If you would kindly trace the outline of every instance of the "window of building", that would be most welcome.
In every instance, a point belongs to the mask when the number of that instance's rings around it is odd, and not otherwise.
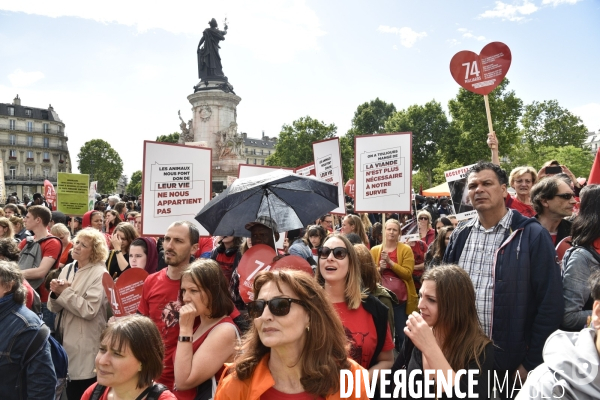
[[[46,133],[50,133],[49,123],[48,125],[48,123],[44,123],[43,126],[43,132]]]
[[[45,179],[49,179],[50,171],[50,169],[47,168],[43,169],[44,180]]]
[[[15,111],[14,107],[8,107],[8,113],[10,116],[14,116],[15,115]]]
[[[29,117],[33,116],[32,115],[32,110],[30,109],[26,109],[25,111],[25,115]]]
[[[33,146],[33,137],[29,136],[27,138],[27,146],[29,146],[29,147]]]
[[[10,166],[9,169],[9,174],[11,179],[15,179],[16,175],[16,166]]]
[[[29,132],[33,132],[33,122],[29,121],[27,121],[27,131]]]
[[[255,157],[254,159],[254,163],[256,166],[257,162],[257,160]]]
[[[28,180],[32,180],[33,174],[33,167],[27,167],[27,174]]]
[[[33,151],[28,151],[27,154],[27,159],[28,161],[32,161],[34,160]]]
[[[261,165],[264,165],[264,161],[266,160],[262,159],[261,160]]]
[[[248,154],[248,148],[245,148],[245,153]]]
[[[250,164],[250,160],[251,159],[247,158],[246,164]]]
[[[12,134],[9,137],[9,141],[10,145],[16,145],[16,135]]]
[[[43,147],[45,148],[49,148],[49,138],[43,138]]]
[[[59,163],[64,163],[65,161],[65,156],[63,154],[59,154]]]
[[[9,158],[12,159],[16,159],[17,157],[17,155],[16,150],[12,149],[10,150],[9,151]]]
[[[45,152],[43,153],[44,161],[48,161],[50,160],[49,153],[50,152]]]
[[[9,122],[9,129],[11,130],[15,130],[16,128],[16,121],[12,119],[10,119]]]
[[[269,149],[268,154],[269,155],[271,155],[271,151]]]

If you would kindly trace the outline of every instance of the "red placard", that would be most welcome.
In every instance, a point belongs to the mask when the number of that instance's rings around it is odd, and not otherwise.
[[[355,197],[355,183],[354,179],[349,179],[346,183],[344,187],[345,194],[353,198]]]
[[[506,75],[511,64],[511,52],[507,45],[501,42],[493,42],[486,45],[481,51],[479,55],[470,51],[461,51],[455,54],[452,59],[450,65],[450,70],[453,77],[457,83],[467,90],[482,95],[486,95],[499,85]]]
[[[115,317],[120,317],[133,314],[137,312],[138,306],[141,300],[144,281],[149,273],[143,269],[137,268],[130,268],[122,273],[115,284],[109,274],[105,273],[102,280],[106,296]]]
[[[44,180],[44,196],[47,203],[51,206],[51,210],[55,211],[57,206],[56,196],[56,192],[54,187],[52,183],[48,180]]]
[[[263,244],[253,245],[247,252],[246,250],[238,265],[238,272],[240,276],[239,293],[245,303],[247,303],[254,300],[253,287],[254,279],[258,272],[285,268],[304,271],[312,275],[313,273],[312,269],[308,262],[301,257],[292,255],[286,256],[274,262],[273,261],[276,255],[274,250],[268,246]]]

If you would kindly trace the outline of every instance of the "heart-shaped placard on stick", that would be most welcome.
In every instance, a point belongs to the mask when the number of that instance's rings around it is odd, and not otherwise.
[[[130,268],[123,272],[115,284],[110,275],[105,273],[102,280],[106,295],[115,317],[119,317],[136,313],[142,296],[143,284],[148,274],[144,269],[136,268]]]
[[[509,48],[504,43],[498,42],[493,42],[486,45],[481,51],[479,55],[470,51],[461,51],[455,54],[452,59],[450,65],[450,70],[453,77],[457,83],[467,90],[482,95],[487,95],[502,82],[507,73],[511,63],[511,53]]]

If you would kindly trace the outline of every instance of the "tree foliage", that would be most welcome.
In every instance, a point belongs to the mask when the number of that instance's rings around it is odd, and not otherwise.
[[[127,194],[131,195],[138,196],[141,194],[142,190],[142,172],[143,171],[140,170],[133,172],[129,183],[126,189]]]
[[[180,137],[180,133],[178,132],[174,132],[168,135],[163,135],[157,136],[156,141],[156,142],[173,143],[178,143],[179,137]]]
[[[313,156],[312,143],[316,141],[333,138],[338,130],[335,124],[326,125],[326,124],[310,117],[306,116],[292,122],[291,125],[284,124],[281,131],[275,148],[275,152],[266,158],[266,164],[271,166],[292,167],[297,167],[309,163],[313,161]]]
[[[544,163],[551,160],[556,160],[562,165],[566,165],[573,174],[577,177],[588,177],[590,171],[594,160],[594,157],[587,148],[576,147],[571,145],[558,147],[550,146],[535,145],[533,150],[528,143],[525,143],[517,154],[506,163],[502,165],[508,172],[516,167],[525,165],[532,166],[538,171]]]
[[[354,147],[354,137],[360,135],[376,134],[385,132],[385,123],[392,114],[396,112],[396,109],[393,103],[387,103],[377,98],[376,99],[359,105],[352,120],[352,128],[347,132],[346,136],[348,136],[347,142],[352,143],[352,147]]]
[[[92,179],[98,181],[98,191],[101,193],[108,193],[112,192],[116,189],[118,181],[123,171],[123,163],[121,158],[117,152],[111,147],[109,143],[101,139],[94,139],[85,143],[81,148],[77,158],[78,168],[81,173],[86,174],[90,174]]]
[[[447,162],[457,162],[462,165],[472,164],[480,160],[490,160],[491,155],[489,148],[486,144],[488,129],[484,100],[482,96],[460,88],[456,98],[450,100],[448,104],[450,114],[452,121],[447,132],[443,137],[441,143],[442,154]],[[499,156],[511,156],[518,148],[519,129],[518,123],[522,113],[523,104],[513,91],[508,91],[509,80],[505,78],[500,85],[488,95],[494,130],[499,142]]]
[[[440,103],[433,100],[423,105],[412,105],[408,109],[399,111],[390,116],[385,125],[385,131],[390,132],[412,132],[412,169],[421,171],[426,178],[426,185],[432,186],[432,171],[438,165],[441,160],[441,156],[439,152],[439,146],[440,142],[449,129],[449,123]]]
[[[521,121],[523,128],[523,137],[534,151],[538,146],[549,146],[558,147],[571,145],[577,147],[581,147],[587,136],[587,128],[583,125],[582,121],[579,117],[574,115],[566,109],[560,107],[556,100],[549,100],[540,102],[534,101],[533,103],[526,106]]]

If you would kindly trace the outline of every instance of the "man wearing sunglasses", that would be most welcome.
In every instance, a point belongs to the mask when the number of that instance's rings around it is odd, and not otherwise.
[[[572,189],[566,177],[564,179],[557,175],[544,178],[533,187],[531,191],[531,198],[534,209],[537,214],[535,217],[540,223],[550,234],[555,246],[566,237],[570,236],[572,222],[564,218],[572,216],[576,200]]]
[[[458,227],[452,235],[444,256],[443,262],[457,264],[469,274],[474,284],[478,316],[484,333],[495,342],[495,368],[500,381],[508,377],[508,382],[524,382],[527,378],[527,373],[543,362],[542,352],[546,338],[561,325],[564,308],[561,275],[554,247],[549,234],[534,218],[526,218],[517,211],[505,207],[508,179],[506,172],[497,165],[480,161],[467,172],[467,184],[469,198],[478,216]],[[504,387],[503,398],[510,398],[513,383]]]

